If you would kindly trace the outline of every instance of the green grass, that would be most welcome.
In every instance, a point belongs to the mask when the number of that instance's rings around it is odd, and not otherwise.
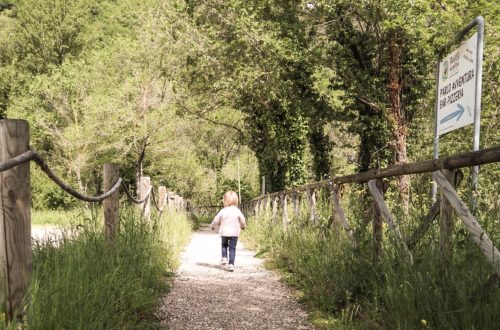
[[[32,210],[31,214],[32,226],[38,226],[45,225],[54,226],[69,227],[80,219],[89,218],[91,215],[91,211],[82,209],[74,209],[72,210]]]
[[[150,225],[143,225],[135,209],[122,211],[120,234],[114,242],[110,243],[104,237],[99,219],[78,219],[83,225],[72,230],[75,236],[67,235],[55,244],[50,242],[36,243],[33,249],[33,276],[29,292],[29,300],[25,322],[28,329],[155,329],[158,325],[154,315],[157,298],[168,290],[168,279],[177,266],[179,253],[186,243],[191,231],[191,221],[184,215],[165,214],[160,224],[154,218]],[[60,217],[68,216],[68,212]]]
[[[500,290],[492,268],[475,244],[463,238],[463,228],[458,222],[453,242],[453,257],[445,266],[439,254],[439,227],[435,224],[413,252],[414,264],[408,264],[393,243],[394,237],[385,230],[384,255],[377,263],[374,258],[370,226],[358,237],[359,248],[355,250],[342,230],[328,229],[323,226],[313,227],[307,224],[307,209],[301,218],[294,220],[288,233],[282,232],[281,221],[271,222],[269,213],[259,218],[251,217],[243,239],[265,259],[268,267],[280,270],[284,280],[300,291],[301,300],[311,308],[311,319],[319,328],[326,329],[497,329],[500,322]],[[358,199],[353,197],[353,203],[345,202],[345,208],[351,221],[361,214],[354,204]],[[319,206],[320,223],[325,224],[331,205],[325,204]],[[418,219],[405,218],[407,226],[418,224]],[[491,229],[493,239],[499,241],[498,232]]]

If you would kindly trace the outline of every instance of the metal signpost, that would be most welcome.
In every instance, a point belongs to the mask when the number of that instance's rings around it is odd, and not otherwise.
[[[473,151],[479,150],[480,132],[481,93],[483,50],[484,19],[479,15],[461,31],[451,43],[461,42],[467,33],[477,26],[477,32],[463,43],[456,49],[443,58],[439,60],[437,65],[435,119],[434,150],[434,159],[439,158],[439,136],[473,123],[474,125]],[[476,191],[478,179],[478,166],[474,166],[472,170],[472,188]],[[432,192],[432,198],[435,199],[437,187],[434,182]]]

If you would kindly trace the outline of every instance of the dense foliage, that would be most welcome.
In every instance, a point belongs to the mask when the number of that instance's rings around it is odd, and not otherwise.
[[[48,157],[51,164],[82,190],[94,192],[100,189],[100,164],[106,161],[119,162],[125,175],[132,184],[138,175],[151,175],[200,203],[217,203],[218,193],[231,182],[236,183],[239,158],[247,198],[258,193],[260,176],[266,176],[267,191],[274,191],[352,171],[427,158],[431,155],[433,108],[433,72],[437,55],[460,27],[480,13],[486,18],[483,113],[483,146],[495,145],[498,141],[496,114],[498,100],[498,8],[493,1],[363,1],[354,3],[342,0],[328,1],[184,1],[134,0],[106,1],[89,0],[67,1],[1,0],[0,6],[0,116],[29,119],[32,129],[31,144]],[[445,153],[470,149],[469,128],[449,135],[452,142],[442,146]],[[408,201],[409,179],[403,176],[398,183],[404,201]],[[62,200],[57,206],[67,206]]]

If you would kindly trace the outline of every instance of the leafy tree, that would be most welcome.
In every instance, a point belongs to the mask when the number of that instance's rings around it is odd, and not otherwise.
[[[301,22],[303,14],[302,5],[272,1],[263,2],[231,1],[227,2],[213,1],[188,2],[187,12],[199,36],[195,38],[203,43],[187,56],[188,69],[186,75],[190,91],[196,91],[207,99],[219,99],[215,104],[227,104],[245,113],[246,141],[258,157],[260,173],[266,177],[271,192],[304,183],[306,176],[304,159],[308,138],[314,159],[315,171],[318,178],[329,175],[330,167],[328,156],[330,145],[323,131],[326,117],[332,109],[322,100],[313,87],[314,62],[307,51],[307,31]],[[206,113],[208,109],[201,107],[198,111]],[[308,134],[309,128],[313,128],[312,133]]]
[[[0,118],[4,117],[9,104],[9,97],[12,89],[11,85],[15,72],[12,64],[15,57],[14,45],[12,41],[12,36],[14,33],[14,20],[10,17],[8,8],[11,8],[11,4],[8,2],[4,3],[0,3]]]
[[[441,13],[437,3],[432,4],[427,1],[404,2],[389,0],[374,2],[354,2],[340,0],[336,1],[318,1],[311,13],[311,19],[317,23],[317,47],[327,47],[328,60],[324,63],[333,68],[342,82],[333,81],[333,88],[340,88],[346,92],[346,106],[356,111],[358,119],[353,127],[360,135],[360,170],[366,170],[371,167],[394,163],[403,164],[408,162],[407,143],[410,124],[419,108],[426,105],[426,99],[433,97],[431,81],[437,46],[443,40],[432,26],[443,26],[451,16]],[[403,202],[408,208],[409,176],[403,176],[398,179],[398,186],[403,198]]]
[[[83,38],[84,31],[90,20],[92,15],[90,0],[63,1],[59,0],[38,1],[34,0],[21,0],[16,2],[14,11],[17,24],[16,49],[20,64],[32,73],[47,73],[51,65],[61,65],[68,56],[78,56],[85,46],[85,42]]]

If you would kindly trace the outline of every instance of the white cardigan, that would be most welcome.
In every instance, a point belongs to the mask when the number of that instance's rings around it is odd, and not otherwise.
[[[244,216],[237,206],[227,206],[220,210],[210,225],[211,230],[218,230],[220,236],[228,236],[230,237],[239,236],[241,229],[246,229],[246,221]]]

